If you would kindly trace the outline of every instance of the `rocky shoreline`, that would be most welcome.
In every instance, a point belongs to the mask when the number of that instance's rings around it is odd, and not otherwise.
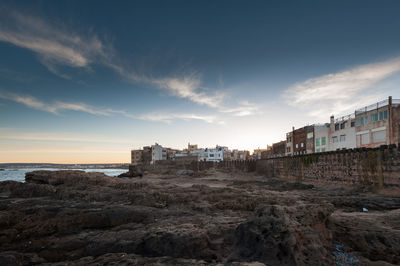
[[[110,177],[99,173],[86,173],[82,171],[38,171],[27,173],[25,183],[10,181],[0,182],[0,265],[86,265],[90,264],[147,265],[299,265],[394,265],[400,261],[400,197],[386,196],[357,189],[319,188],[299,183],[289,183],[283,180],[271,179],[247,173],[210,170],[206,172],[187,175],[149,173],[142,178],[123,179]]]

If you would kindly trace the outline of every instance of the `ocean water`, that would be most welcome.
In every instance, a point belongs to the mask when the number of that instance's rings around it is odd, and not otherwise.
[[[100,172],[110,176],[117,176],[120,174],[129,171],[126,169],[69,169],[47,168],[22,168],[20,169],[6,169],[2,171],[0,171],[0,181],[12,180],[15,181],[21,182],[25,182],[25,174],[28,172],[39,170],[47,170],[51,171],[64,170],[81,170],[87,172]]]

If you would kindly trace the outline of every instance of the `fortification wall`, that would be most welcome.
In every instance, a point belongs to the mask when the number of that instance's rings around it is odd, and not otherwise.
[[[293,181],[306,182],[310,182],[314,184],[323,183],[334,183],[348,185],[354,185],[375,186],[379,187],[388,186],[400,187],[400,146],[392,145],[384,145],[379,148],[371,148],[353,149],[304,155],[256,160],[236,161],[224,161],[217,164],[205,166],[202,162],[197,163],[199,170],[215,167],[219,168],[252,172],[254,171],[267,177],[285,178]]]

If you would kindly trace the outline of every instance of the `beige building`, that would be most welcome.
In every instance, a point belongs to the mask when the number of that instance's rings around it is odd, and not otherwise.
[[[132,150],[131,153],[131,164],[133,165],[137,165],[141,163],[142,163],[143,159],[143,150]]]
[[[198,150],[198,145],[196,144],[192,144],[188,143],[188,150],[189,152],[193,151]]]
[[[400,142],[400,100],[393,99],[390,96],[388,99],[366,107],[356,110],[355,115],[356,122],[355,126],[356,138],[356,143],[357,147],[362,147],[373,148],[382,145],[396,144]]]
[[[253,158],[256,159],[261,159],[262,157],[262,153],[272,148],[269,148],[267,146],[267,149],[254,149],[253,154]]]

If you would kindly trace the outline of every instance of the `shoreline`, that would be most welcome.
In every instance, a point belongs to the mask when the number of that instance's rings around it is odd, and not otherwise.
[[[228,264],[237,265],[326,265],[356,261],[363,265],[394,264],[400,258],[398,225],[400,221],[400,198],[352,189],[316,187],[311,184],[291,183],[281,179],[268,178],[252,173],[220,171],[213,169],[197,173],[172,170],[165,173],[149,172],[142,178],[116,178],[98,173],[86,173],[82,171],[38,171],[27,173],[25,183],[10,181],[0,182],[0,242],[0,262],[11,264],[29,264],[58,263],[70,265],[117,263],[121,264],[206,265]],[[391,244],[382,247],[381,241]]]

